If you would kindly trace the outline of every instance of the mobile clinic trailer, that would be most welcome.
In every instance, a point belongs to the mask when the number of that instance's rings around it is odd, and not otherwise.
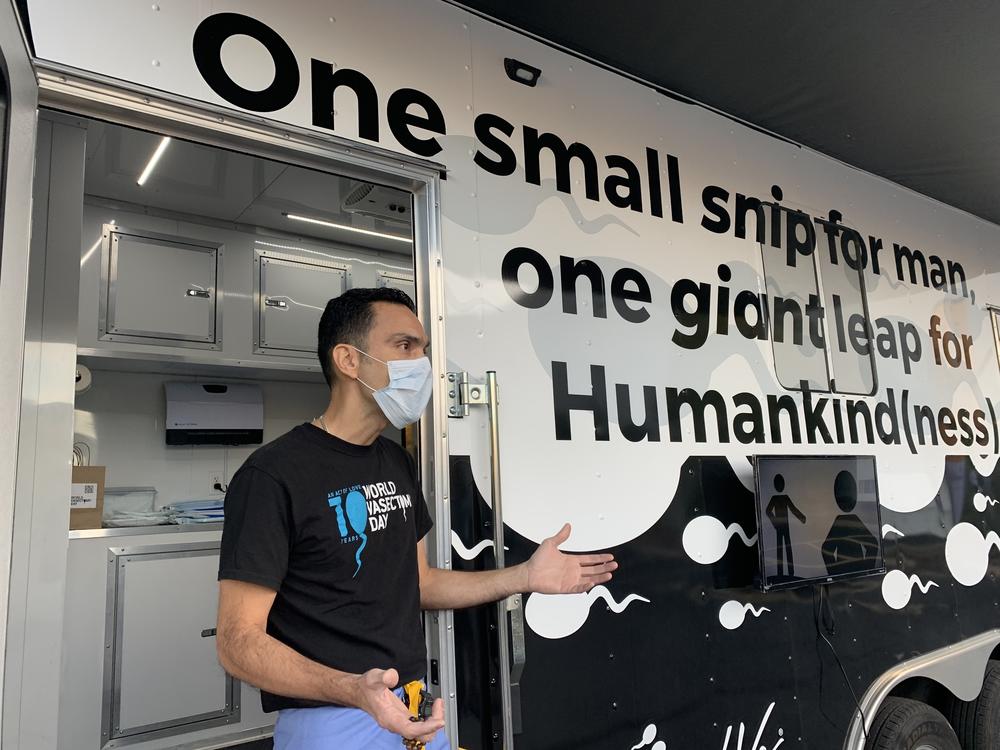
[[[561,52],[445,2],[229,3],[28,2],[30,63],[11,6],[0,5],[5,100],[2,288],[5,305],[1,407],[6,422],[1,447],[7,529],[1,559],[9,561],[1,739],[5,748],[219,748],[270,733],[254,689],[225,675],[214,660],[213,623],[219,525],[128,526],[123,519],[161,520],[183,500],[212,500],[253,447],[309,417],[326,401],[310,333],[324,300],[351,286],[393,285],[412,290],[433,343],[434,399],[417,432],[398,436],[419,454],[424,492],[435,515],[432,562],[465,570],[521,561],[566,519],[574,524],[567,550],[612,550],[622,566],[610,585],[573,597],[528,596],[471,612],[428,614],[429,684],[446,699],[449,738],[464,748],[976,748],[999,747],[997,550],[1000,546],[998,387],[996,226]],[[67,536],[74,470],[104,466],[104,512]],[[239,420],[212,416],[222,395]]]

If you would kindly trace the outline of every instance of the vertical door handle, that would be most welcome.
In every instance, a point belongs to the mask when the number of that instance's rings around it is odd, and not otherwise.
[[[499,390],[495,371],[487,371],[485,384],[470,384],[466,372],[449,372],[449,418],[463,418],[469,415],[469,406],[485,405],[488,409],[492,503],[494,536],[493,543],[497,570],[505,566],[504,525],[500,465],[499,416]],[[526,659],[524,622],[522,596],[519,592],[497,603],[502,719],[502,747],[506,750],[513,750],[513,735],[521,732],[520,681]]]
[[[519,593],[498,602],[498,628],[501,682],[501,699],[503,734],[503,747],[507,750],[513,750],[513,735],[520,730],[520,694],[519,683],[525,662],[524,624],[521,597]],[[499,417],[499,391],[495,371],[486,371],[485,398],[489,416],[490,458],[495,560],[498,569],[505,567],[505,539],[500,468]]]

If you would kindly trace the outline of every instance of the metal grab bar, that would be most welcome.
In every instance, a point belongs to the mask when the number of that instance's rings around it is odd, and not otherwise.
[[[503,747],[507,750],[513,750],[513,735],[520,730],[520,697],[519,684],[526,658],[522,600],[520,592],[497,602],[498,616],[498,630],[501,682],[501,703],[503,734]],[[487,371],[485,401],[488,408],[491,462],[491,486],[493,517],[495,558],[497,570],[505,567],[504,542],[504,531],[500,466],[499,421],[499,395],[495,371]],[[471,386],[470,403],[475,403],[475,387]]]
[[[476,405],[488,407],[491,472],[491,488],[494,532],[493,537],[494,553],[497,569],[505,568],[503,511],[500,470],[499,419],[499,393],[495,371],[486,371],[486,384],[470,384],[467,372],[448,372],[449,390],[449,417],[459,419],[469,416],[469,406]],[[521,732],[520,680],[526,659],[524,620],[521,593],[515,593],[497,603],[501,695],[502,747],[506,750],[513,750],[513,734]]]

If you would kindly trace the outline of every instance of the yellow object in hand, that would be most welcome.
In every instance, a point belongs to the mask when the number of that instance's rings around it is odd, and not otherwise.
[[[425,693],[421,682],[417,681],[413,681],[403,686],[404,694],[404,700],[409,710],[411,722],[423,721],[420,710],[421,708],[421,701]],[[406,750],[425,750],[425,743],[418,740],[408,739],[403,739],[403,744]]]

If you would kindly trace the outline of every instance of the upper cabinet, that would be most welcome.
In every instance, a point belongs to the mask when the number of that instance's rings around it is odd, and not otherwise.
[[[406,190],[261,156],[235,148],[222,148],[112,123],[45,112],[41,116],[86,131],[74,144],[75,162],[60,158],[60,176],[79,180],[79,158],[84,161],[82,217],[64,228],[73,232],[68,246],[80,245],[76,343],[78,359],[91,368],[232,378],[283,379],[301,382],[322,382],[321,364],[317,354],[317,326],[328,301],[353,288],[396,287],[414,295],[412,195]]]
[[[320,259],[308,259],[257,249],[255,253],[255,353],[267,353],[315,358],[317,345],[317,331],[320,318],[328,301],[343,294],[349,286],[351,265]]]
[[[398,289],[405,292],[415,303],[415,284],[413,274],[401,271],[393,270],[379,270],[376,276],[376,283],[379,288],[388,287]]]
[[[102,239],[104,252],[101,295],[100,338],[106,341],[124,341],[215,349],[221,347],[221,246],[202,241],[131,230],[113,225],[105,225]]]
[[[163,216],[141,215],[130,208],[96,203],[84,206],[83,236],[94,238],[90,249],[84,248],[82,256],[78,348],[82,361],[92,367],[125,367],[132,369],[234,376],[267,377],[279,371],[285,376],[309,382],[321,378],[317,349],[318,324],[328,301],[356,287],[395,287],[414,296],[414,277],[405,255],[316,239],[264,234],[242,226],[214,222],[202,224]]]

